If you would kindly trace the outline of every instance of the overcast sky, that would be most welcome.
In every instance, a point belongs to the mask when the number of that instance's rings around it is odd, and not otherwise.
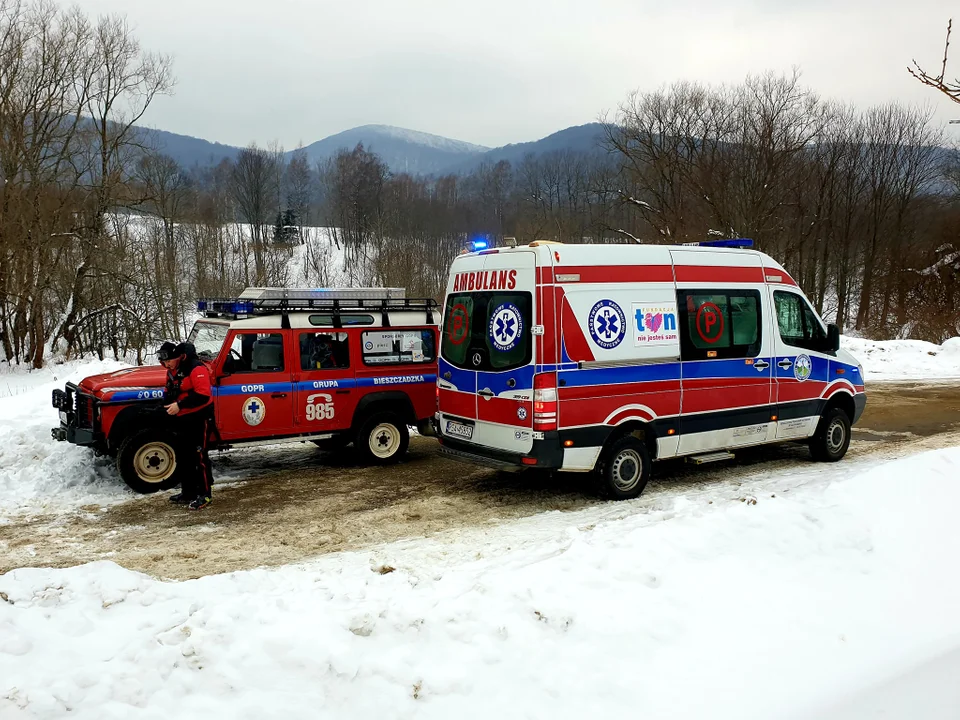
[[[738,82],[749,73],[800,67],[805,83],[825,96],[865,106],[892,100],[929,105],[941,121],[960,116],[960,107],[912,79],[904,69],[913,56],[934,70],[939,66],[947,18],[960,7],[941,0],[796,0],[702,0],[698,2],[631,0],[340,0],[79,0],[78,5],[91,14],[124,13],[147,49],[172,54],[177,84],[174,95],[157,100],[145,120],[149,126],[235,145],[278,140],[288,149],[358,125],[375,123],[401,126],[489,146],[537,139],[564,127],[594,121],[603,110],[612,110],[632,89],[651,89],[681,79],[713,83]],[[947,75],[960,77],[960,27],[954,57]],[[960,126],[952,126],[948,136],[960,139]]]

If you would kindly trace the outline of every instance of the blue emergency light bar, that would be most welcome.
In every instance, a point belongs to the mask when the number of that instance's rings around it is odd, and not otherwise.
[[[488,248],[488,242],[485,240],[476,240],[472,242],[472,247],[474,251],[486,249]]]
[[[752,248],[754,244],[753,239],[741,238],[734,239],[725,239],[683,243],[684,246],[715,247],[718,248]]]
[[[256,306],[254,302],[249,301],[231,300],[218,301],[216,300],[198,300],[197,305],[198,311],[203,312],[209,310],[213,312],[238,315],[243,314],[250,314],[254,312]]]

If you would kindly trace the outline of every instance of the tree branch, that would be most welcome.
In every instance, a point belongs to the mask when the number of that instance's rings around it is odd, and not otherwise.
[[[933,88],[944,94],[955,102],[960,103],[960,79],[949,82],[945,81],[946,68],[948,57],[950,37],[952,29],[952,19],[949,19],[947,28],[941,72],[938,76],[933,76],[924,71],[917,61],[913,59],[913,67],[908,66],[907,70],[912,76],[925,85]]]

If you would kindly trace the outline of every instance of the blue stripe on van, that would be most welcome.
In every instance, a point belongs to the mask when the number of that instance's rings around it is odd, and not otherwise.
[[[602,368],[562,371],[558,372],[558,380],[564,380],[566,387],[580,387],[598,385],[607,385],[642,382],[650,382],[672,380],[680,381],[680,363],[657,364],[610,368]]]
[[[535,368],[532,364],[506,371],[477,371],[477,381],[478,389],[489,389],[496,395],[511,391],[532,389]],[[512,379],[515,384],[511,388],[507,382]]]

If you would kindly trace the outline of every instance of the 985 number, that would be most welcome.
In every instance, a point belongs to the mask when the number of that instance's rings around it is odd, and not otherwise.
[[[315,421],[333,419],[335,415],[335,409],[333,404],[331,395],[322,393],[308,395],[305,411],[305,416],[307,421]]]

